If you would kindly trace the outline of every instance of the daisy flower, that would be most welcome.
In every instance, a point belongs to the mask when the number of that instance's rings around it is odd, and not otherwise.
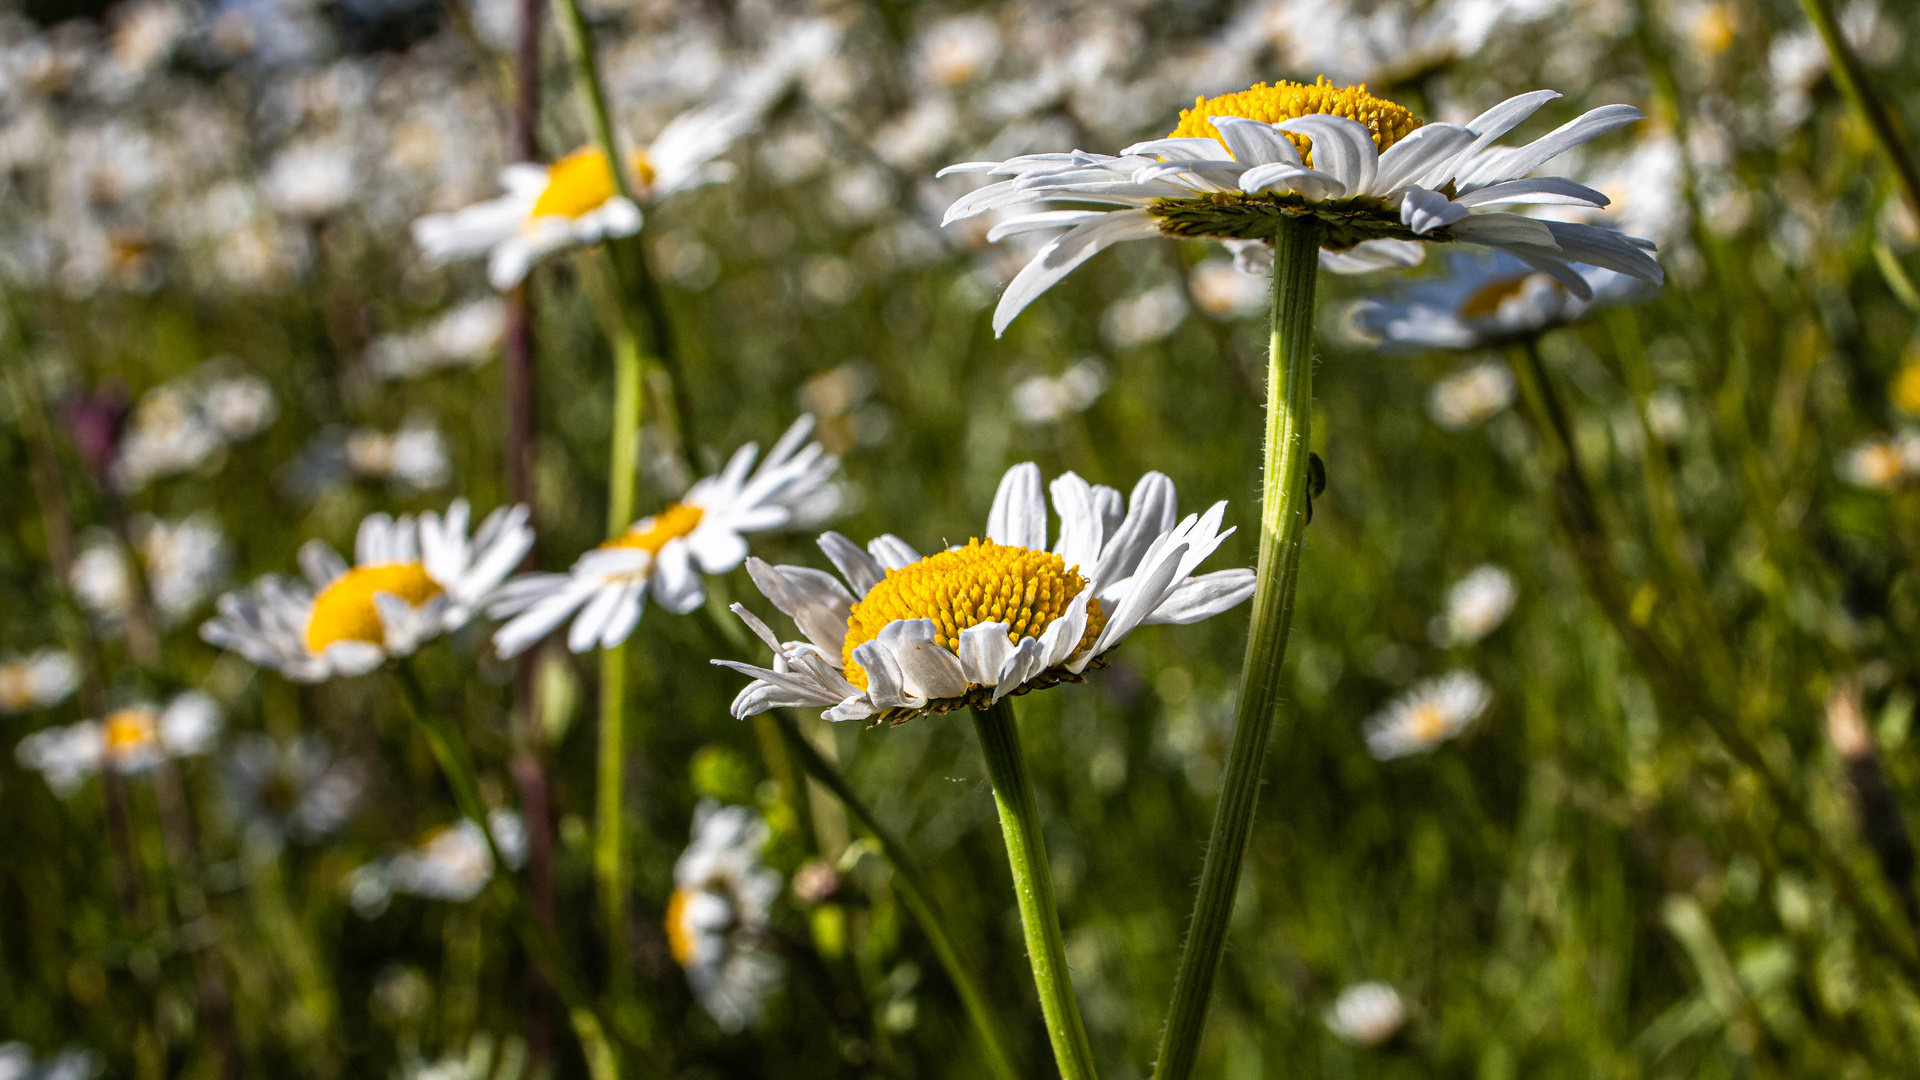
[[[1629,105],[1610,105],[1588,112],[1532,143],[1510,148],[1493,144],[1558,94],[1544,89],[1508,99],[1464,125],[1420,122],[1406,108],[1368,93],[1364,85],[1336,88],[1323,77],[1312,85],[1283,82],[1196,101],[1167,138],[1138,143],[1113,156],[1074,151],[958,164],[941,171],[1003,177],[956,201],[946,213],[946,224],[992,211],[1043,204],[1095,204],[1106,209],[1045,209],[999,221],[988,240],[1046,230],[1067,230],[1047,243],[1009,285],[993,315],[996,334],[1040,294],[1099,251],[1119,241],[1159,236],[1216,239],[1246,249],[1270,239],[1280,217],[1315,218],[1324,230],[1322,265],[1338,273],[1415,265],[1429,242],[1459,241],[1500,249],[1587,299],[1592,289],[1572,264],[1598,265],[1656,283],[1663,271],[1647,253],[1653,245],[1604,227],[1523,217],[1502,208],[1529,203],[1605,207],[1607,195],[1567,179],[1528,175],[1556,155],[1643,117]]]
[[[1508,407],[1513,401],[1516,389],[1515,377],[1503,362],[1492,360],[1476,364],[1439,381],[1429,392],[1427,404],[1429,414],[1436,423],[1448,431],[1464,431]]]
[[[289,835],[311,840],[327,836],[346,824],[365,784],[365,774],[356,761],[336,759],[319,736],[309,734],[284,744],[265,734],[253,734],[235,746],[226,761],[226,787],[230,800],[250,832],[275,841]]]
[[[1326,1016],[1325,1021],[1329,1030],[1346,1042],[1369,1047],[1382,1045],[1401,1030],[1407,1019],[1405,1007],[1397,991],[1386,982],[1370,981],[1348,986],[1341,991]]]
[[[634,523],[627,532],[583,554],[566,574],[527,574],[508,582],[488,609],[493,617],[513,616],[493,637],[502,658],[516,656],[571,618],[568,645],[575,652],[612,647],[626,640],[642,615],[649,592],[657,603],[680,615],[692,611],[705,601],[701,574],[725,574],[747,557],[747,535],[825,519],[837,507],[840,492],[831,484],[838,462],[817,442],[805,443],[815,424],[811,416],[804,416],[788,429],[755,469],[758,445],[751,442],[737,450],[721,473],[697,481],[678,502]]]
[[[65,651],[53,649],[43,649],[24,656],[15,655],[0,659],[0,714],[11,714],[36,709],[49,708],[62,702],[77,689],[80,681],[80,667],[72,656]]]
[[[821,571],[748,560],[751,577],[776,608],[793,618],[807,641],[780,643],[762,622],[738,604],[733,609],[776,654],[773,669],[715,660],[755,679],[734,700],[731,713],[740,719],[775,707],[825,707],[825,719],[900,723],[919,715],[996,704],[1005,696],[1076,680],[1142,623],[1193,623],[1238,605],[1254,592],[1254,572],[1235,568],[1192,578],[1193,571],[1233,530],[1220,531],[1226,503],[1216,503],[1204,514],[1177,519],[1174,484],[1164,474],[1147,473],[1124,503],[1119,492],[1066,473],[1051,484],[1054,508],[1062,521],[1055,545],[1047,548],[1047,511],[1039,467],[1027,462],[1010,469],[1002,480],[982,539],[924,557],[895,535],[881,536],[863,550],[839,533],[825,533],[818,543],[852,588]]]
[[[167,759],[205,754],[212,746],[224,722],[219,706],[205,693],[190,691],[178,695],[163,707],[141,702],[116,710],[104,718],[85,720],[69,726],[44,729],[26,737],[16,748],[16,759],[25,767],[41,772],[48,785],[63,796],[72,792],[87,777],[107,767],[125,775],[145,772]]]
[[[1838,462],[1837,471],[1842,480],[1856,487],[1885,490],[1902,486],[1920,474],[1920,434],[1904,433],[1894,436],[1880,436],[1863,441],[1846,452]]]
[[[493,857],[480,824],[464,818],[455,824],[430,830],[417,847],[361,867],[349,874],[343,883],[355,913],[370,919],[384,912],[394,892],[430,899],[466,902],[476,898],[491,879],[494,871]],[[519,813],[499,807],[488,813],[487,829],[511,869],[518,869],[525,861],[527,833]]]
[[[701,1004],[726,1033],[735,1033],[756,1022],[782,971],[779,959],[762,943],[769,927],[772,905],[783,887],[780,873],[761,864],[761,851],[770,836],[763,819],[744,807],[723,807],[709,798],[697,806],[691,843],[674,866],[675,885],[665,920],[670,948]]]
[[[1517,589],[1512,575],[1496,564],[1485,564],[1476,568],[1453,585],[1448,593],[1442,633],[1438,635],[1445,644],[1464,645],[1479,641],[1499,627],[1513,610],[1517,599]]]
[[[1369,751],[1376,760],[1384,761],[1430,751],[1441,743],[1456,736],[1484,712],[1491,702],[1491,688],[1477,674],[1462,670],[1422,682],[1366,722],[1365,731]]]
[[[1601,267],[1585,266],[1576,270],[1591,290],[1590,298],[1578,297],[1552,277],[1501,251],[1486,257],[1457,254],[1448,260],[1447,275],[1437,280],[1415,283],[1393,295],[1368,297],[1355,304],[1348,314],[1349,327],[1368,344],[1387,348],[1463,350],[1497,346],[1531,338],[1580,318],[1598,304],[1629,299],[1645,289],[1639,280]]]
[[[327,543],[313,539],[301,548],[298,561],[307,580],[303,586],[269,574],[247,592],[222,596],[218,616],[202,625],[202,638],[303,683],[368,673],[390,657],[407,656],[426,641],[467,624],[518,564],[534,542],[526,506],[497,509],[468,537],[469,505],[456,499],[444,518],[429,511],[416,520],[378,513],[363,519],[356,538],[355,565],[349,566]]]

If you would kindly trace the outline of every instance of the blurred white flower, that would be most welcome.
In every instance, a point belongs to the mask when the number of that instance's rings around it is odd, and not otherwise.
[[[1262,311],[1267,307],[1272,286],[1269,277],[1242,271],[1232,259],[1209,258],[1194,267],[1189,276],[1189,287],[1195,304],[1203,314],[1215,319],[1233,319],[1249,316]]]
[[[1163,340],[1175,330],[1185,318],[1188,309],[1182,290],[1177,284],[1166,284],[1110,305],[1103,314],[1101,324],[1102,334],[1110,344],[1120,348],[1136,347]]]
[[[26,655],[10,655],[0,660],[0,714],[12,714],[30,710],[49,708],[65,700],[78,688],[81,675],[79,664],[68,652],[55,649],[42,649]]]
[[[277,416],[278,404],[271,387],[264,378],[256,375],[243,375],[211,381],[201,394],[201,406],[207,419],[222,439],[229,443],[243,441],[266,430]]]
[[[392,434],[372,428],[358,429],[347,436],[343,448],[346,464],[353,473],[369,478],[388,480],[398,485],[418,491],[442,490],[451,481],[452,467],[446,440],[430,421],[414,417]]]
[[[276,156],[261,181],[261,188],[274,207],[283,213],[296,217],[321,218],[340,210],[354,197],[357,183],[353,146],[339,140],[326,139],[298,142],[283,148]]]
[[[1511,612],[1517,599],[1517,587],[1511,574],[1497,564],[1485,564],[1476,568],[1450,588],[1447,598],[1447,607],[1439,638],[1441,644],[1462,645],[1478,642],[1500,626]]]
[[[950,88],[970,82],[985,73],[999,55],[1001,48],[999,31],[991,19],[980,14],[942,18],[933,22],[922,32],[915,48],[914,62],[921,77],[935,87]]]
[[[420,328],[409,332],[384,335],[370,342],[365,356],[373,374],[382,380],[414,378],[447,368],[482,366],[496,355],[505,329],[506,306],[497,296],[487,296],[459,305]]]
[[[1581,318],[1597,305],[1646,295],[1649,290],[1638,280],[1601,267],[1578,267],[1590,290],[1590,298],[1580,299],[1548,275],[1505,253],[1472,254],[1455,252],[1448,260],[1445,275],[1408,283],[1393,292],[1364,298],[1349,309],[1348,325],[1359,339],[1382,348],[1472,350],[1527,339]]]
[[[1396,990],[1386,982],[1370,981],[1344,987],[1326,1014],[1325,1021],[1329,1029],[1338,1037],[1353,1044],[1370,1047],[1384,1044],[1402,1029],[1407,1019],[1404,1005]]]
[[[0,1042],[0,1080],[92,1080],[105,1072],[105,1063],[99,1054],[89,1049],[68,1047],[46,1059],[36,1062],[31,1048],[23,1041]]]
[[[1477,674],[1461,670],[1422,682],[1365,722],[1365,734],[1370,754],[1382,762],[1428,751],[1456,736],[1485,711],[1492,699],[1492,690]]]
[[[1034,425],[1052,424],[1089,408],[1104,392],[1108,383],[1106,369],[1096,358],[1082,359],[1057,377],[1038,375],[1024,379],[1013,388],[1011,400],[1015,413],[1023,422]]]
[[[148,703],[138,703],[116,710],[103,719],[88,719],[72,725],[42,729],[24,738],[16,748],[16,758],[22,766],[41,772],[49,786],[62,796],[72,793],[84,779],[105,767],[120,773],[140,773],[167,759],[205,754],[210,750],[224,723],[220,708],[210,697],[198,691],[188,691],[174,697],[164,708]]]
[[[669,902],[665,928],[673,956],[682,967],[698,1000],[725,1032],[736,1033],[757,1022],[782,973],[781,961],[764,943],[772,908],[782,889],[782,875],[760,862],[760,853],[771,834],[762,819],[745,807],[723,807],[709,798],[697,806],[691,844],[675,863],[675,890]]]
[[[1480,363],[1440,380],[1431,390],[1428,397],[1428,411],[1434,421],[1449,432],[1464,430],[1509,407],[1516,391],[1514,377],[1504,363],[1490,360]]]
[[[284,744],[257,732],[240,741],[227,757],[227,791],[241,821],[249,831],[276,841],[287,835],[312,841],[330,835],[346,824],[364,787],[365,774],[356,761],[337,759],[317,735],[307,734]]]
[[[219,432],[206,418],[195,393],[183,384],[166,384],[144,394],[120,440],[114,471],[116,486],[126,492],[137,492],[156,479],[191,471],[206,462],[224,444]]]
[[[465,818],[455,824],[431,831],[417,847],[354,870],[343,883],[354,912],[369,919],[383,913],[394,893],[415,895],[427,899],[467,902],[478,896],[492,877],[495,863],[480,824]],[[518,813],[498,807],[488,813],[488,829],[509,867],[518,868],[525,861],[525,828]]]
[[[1904,432],[1897,435],[1871,438],[1858,444],[1841,456],[1837,469],[1840,478],[1851,485],[1872,489],[1889,489],[1902,486],[1920,475],[1920,432]]]
[[[521,575],[506,583],[488,609],[490,616],[509,618],[492,639],[501,657],[517,656],[571,618],[568,645],[575,653],[624,643],[639,621],[649,596],[672,612],[686,615],[705,601],[704,575],[728,574],[747,557],[749,534],[817,523],[837,510],[840,495],[832,483],[839,463],[820,443],[807,441],[815,422],[805,415],[790,426],[755,469],[759,444],[749,443],[737,450],[721,473],[699,480],[681,499],[634,523],[627,532],[583,554],[566,574],[540,573]]]
[[[154,605],[163,622],[172,625],[192,614],[224,584],[230,569],[231,553],[227,538],[211,516],[203,513],[172,523],[156,518],[144,518],[134,521],[135,544],[139,550]]]
[[[325,541],[310,540],[300,549],[299,562],[307,584],[289,583],[269,574],[245,592],[229,593],[220,599],[217,617],[201,625],[201,638],[302,683],[368,673],[391,656],[406,656],[431,639],[465,625],[490,599],[534,543],[525,505],[498,508],[469,536],[469,505],[456,499],[444,517],[428,512],[417,520],[377,513],[364,518],[356,536],[356,565],[350,567]]]
[[[130,614],[134,600],[134,581],[125,551],[116,540],[103,533],[92,534],[69,569],[69,583],[77,600],[102,624],[110,626],[120,623]]]

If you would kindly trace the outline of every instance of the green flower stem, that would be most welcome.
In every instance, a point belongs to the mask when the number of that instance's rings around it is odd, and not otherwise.
[[[1055,1059],[1063,1080],[1093,1080],[1096,1076],[1089,1043],[1072,988],[1036,803],[1010,701],[1004,698],[998,705],[972,712],[991,781],[1009,859],[1030,962]]]
[[[961,999],[993,1076],[1000,1080],[1015,1080],[1016,1075],[1006,1054],[996,1019],[977,978],[961,955],[957,943],[947,929],[932,884],[898,839],[883,825],[835,767],[805,737],[788,714],[770,714],[790,752],[805,771],[830,791],[876,841],[893,869],[901,897],[918,922]]]
[[[1535,351],[1529,350],[1515,372],[1542,445],[1544,461],[1551,475],[1553,510],[1589,592],[1644,671],[1662,708],[1700,719],[1739,768],[1755,778],[1789,829],[1798,834],[1837,896],[1878,947],[1909,981],[1920,983],[1920,953],[1913,938],[1872,899],[1864,882],[1811,814],[1783,771],[1746,732],[1736,714],[1725,708],[1692,658],[1676,659],[1649,628],[1633,617],[1625,580],[1614,561],[1607,534],[1582,471],[1567,415]]]
[[[1271,726],[1278,709],[1306,515],[1312,379],[1312,327],[1321,233],[1314,221],[1286,218],[1274,234],[1274,271],[1261,527],[1255,591],[1233,736],[1205,861],[1154,1072],[1154,1080],[1185,1080],[1194,1069],[1212,988],[1224,948],[1241,866],[1252,829]]]
[[[1907,151],[1890,108],[1874,88],[1860,59],[1847,42],[1837,23],[1831,0],[1801,0],[1801,5],[1819,33],[1831,58],[1837,82],[1892,165],[1910,208],[1920,218],[1920,171]]]
[[[591,34],[577,0],[554,0],[554,8],[572,69],[574,85],[593,139],[608,159],[618,195],[632,200],[633,190],[616,139],[599,72]]]
[[[394,665],[412,713],[453,795],[458,812],[479,826],[495,868],[488,886],[504,898],[511,922],[532,960],[539,965],[569,1013],[586,1055],[594,1061],[611,1058],[603,1033],[609,1031],[633,1047],[652,1050],[646,1038],[623,1025],[590,998],[551,931],[537,921],[518,880],[503,855],[489,825],[472,758],[457,726],[434,706],[409,663]]]

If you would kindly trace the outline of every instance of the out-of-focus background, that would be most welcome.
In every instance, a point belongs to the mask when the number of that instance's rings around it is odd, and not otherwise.
[[[730,178],[649,205],[642,237],[678,350],[688,462],[657,379],[641,444],[641,511],[655,510],[750,439],[766,445],[804,412],[842,463],[842,533],[897,533],[925,550],[980,533],[1000,473],[1025,459],[1125,489],[1150,468],[1176,480],[1184,513],[1225,498],[1235,535],[1208,568],[1253,565],[1268,285],[1201,241],[1130,243],[1072,274],[995,341],[987,313],[1033,246],[986,243],[986,221],[939,222],[977,177],[933,178],[946,163],[1077,148],[1105,153],[1168,132],[1193,99],[1280,78],[1361,82],[1430,120],[1462,121],[1518,91],[1560,89],[1525,135],[1614,101],[1650,116],[1555,163],[1614,199],[1598,220],[1657,242],[1668,285],[1555,328],[1465,338],[1449,350],[1394,343],[1354,305],[1444,276],[1450,252],[1407,274],[1322,279],[1313,443],[1328,473],[1307,537],[1285,699],[1200,1069],[1219,1077],[1857,1077],[1901,1075],[1920,1059],[1920,984],[1869,934],[1838,881],[1902,935],[1913,868],[1881,863],[1920,789],[1912,748],[1920,547],[1920,230],[1801,8],[1786,0],[1549,0],[779,4],[595,0],[587,7],[618,128],[638,143],[807,44],[757,123],[723,156]],[[493,197],[508,151],[517,6],[507,0],[25,0],[0,13],[0,743],[0,1077],[185,1076],[448,1077],[586,1076],[588,1065],[481,886],[491,864],[468,840],[386,673],[301,687],[199,640],[219,593],[293,563],[308,537],[347,547],[362,516],[505,502],[504,306],[479,263],[426,266],[409,223]],[[674,1076],[983,1076],[961,1006],[873,850],[822,793],[800,805],[770,775],[701,622],[652,608],[632,639],[633,990],[626,997]],[[1093,682],[1021,698],[1073,975],[1104,1076],[1149,1074],[1230,736],[1245,618],[1240,610],[1195,626],[1143,629]],[[804,718],[810,733],[926,865],[1027,1076],[1051,1071],[977,741],[960,714],[871,731]],[[421,678],[468,732],[490,805],[516,807],[515,753],[546,766],[561,937],[600,979],[591,877],[597,663],[555,647],[531,662],[537,725],[510,724],[512,665],[487,658],[479,625],[422,652]],[[1660,694],[1588,592],[1550,511],[1549,479],[1511,370],[1530,346],[1556,381],[1640,624],[1700,668],[1734,672],[1731,714],[1845,864],[1836,876],[1719,739]],[[537,378],[534,513],[541,566],[561,570],[604,534],[612,372],[587,263],[561,257],[530,277]],[[661,921],[702,800],[759,813],[782,886],[754,943],[773,959],[757,1020],[717,1015],[688,984]],[[125,704],[195,691],[198,728],[166,745],[170,763],[105,784],[32,738]],[[1850,0],[1839,23],[1903,133],[1920,117],[1920,8]],[[1454,738],[1422,727],[1413,754],[1370,752],[1368,718],[1455,671],[1482,679],[1489,705]],[[549,160],[588,140],[550,16],[536,142]],[[755,536],[761,558],[826,567],[808,535]],[[1480,293],[1483,316],[1536,285]],[[743,571],[712,587],[751,594]]]

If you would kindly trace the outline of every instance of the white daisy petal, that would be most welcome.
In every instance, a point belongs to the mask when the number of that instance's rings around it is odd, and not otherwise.
[[[1370,194],[1389,195],[1406,184],[1425,184],[1425,173],[1449,162],[1474,140],[1476,134],[1467,127],[1452,124],[1434,123],[1417,128],[1380,155],[1376,176]]]
[[[958,657],[935,642],[938,626],[930,619],[898,620],[883,628],[876,638],[892,652],[900,667],[904,689],[908,694],[928,699],[956,697],[967,692],[968,681]]]
[[[1124,210],[1103,215],[1101,219],[1078,226],[1047,244],[1016,276],[1003,295],[995,310],[993,324],[996,337],[1001,336],[1014,317],[1036,298],[1086,260],[1114,243],[1159,235],[1159,222],[1144,210]]]
[[[852,659],[866,672],[868,684],[867,699],[876,709],[917,708],[925,704],[927,699],[914,697],[905,687],[903,673],[892,649],[876,639],[865,643],[853,650]]]
[[[1449,226],[1456,239],[1491,246],[1518,244],[1528,244],[1553,250],[1559,247],[1558,242],[1546,223],[1537,219],[1509,213],[1491,212],[1465,216]]]
[[[1525,176],[1555,156],[1592,139],[1644,118],[1642,111],[1630,105],[1615,104],[1593,109],[1535,141],[1516,148],[1517,153],[1495,161],[1486,160],[1467,166],[1457,178],[1457,187],[1463,192],[1501,181]]]
[[[1271,124],[1242,117],[1213,116],[1209,118],[1236,161],[1246,167],[1281,162],[1303,168],[1303,163],[1297,150],[1289,139]]]
[[[869,542],[867,550],[884,569],[900,569],[920,560],[922,555],[895,535],[885,534]]]
[[[1541,177],[1507,181],[1480,188],[1455,197],[1453,201],[1456,205],[1468,207],[1518,203],[1579,205],[1603,208],[1611,203],[1604,193],[1567,179],[1558,177]]]
[[[830,531],[818,537],[818,545],[847,581],[856,595],[863,595],[885,577],[885,569],[878,560],[840,533]]]
[[[1426,245],[1420,242],[1385,238],[1363,242],[1344,252],[1321,250],[1320,265],[1331,272],[1346,274],[1356,274],[1388,269],[1399,269],[1418,265],[1424,260]]]
[[[575,653],[585,653],[598,645],[604,630],[620,603],[627,585],[621,581],[603,585],[594,591],[579,614],[573,620],[568,637],[568,648]]]
[[[971,685],[992,686],[998,683],[1001,670],[1014,648],[1009,636],[1010,624],[1003,622],[980,623],[961,631],[958,653],[965,676]]]
[[[1349,189],[1341,180],[1327,173],[1287,163],[1272,163],[1254,166],[1243,173],[1239,180],[1239,187],[1244,193],[1252,194],[1270,190],[1285,192],[1296,192],[1310,199],[1321,200],[1341,198],[1348,194]]]
[[[1054,509],[1060,520],[1059,534],[1052,552],[1061,556],[1068,569],[1080,568],[1083,572],[1090,571],[1098,559],[1103,537],[1103,520],[1095,504],[1093,487],[1076,474],[1069,471],[1056,478],[1049,486]]]
[[[1334,177],[1351,193],[1370,191],[1377,173],[1379,155],[1371,133],[1366,126],[1348,118],[1321,114],[1309,114],[1275,124],[1279,130],[1306,135],[1311,141],[1313,168]]]
[[[1040,550],[1046,550],[1047,517],[1040,470],[1036,464],[1027,462],[1012,467],[1005,473],[997,491],[987,523],[987,538],[997,544]]]
[[[1142,625],[1161,624],[1187,625],[1217,615],[1246,601],[1252,596],[1257,580],[1252,569],[1236,568],[1194,577],[1173,588],[1154,610],[1142,620]]]
[[[1453,225],[1470,215],[1468,209],[1455,203],[1440,193],[1414,186],[1406,189],[1402,200],[1401,221],[1417,235],[1422,235],[1434,229]]]
[[[792,619],[808,639],[825,650],[838,654],[843,647],[847,621],[854,601],[843,585],[829,574],[808,568],[772,565],[751,557],[747,562],[748,571],[755,583],[774,605]]]

